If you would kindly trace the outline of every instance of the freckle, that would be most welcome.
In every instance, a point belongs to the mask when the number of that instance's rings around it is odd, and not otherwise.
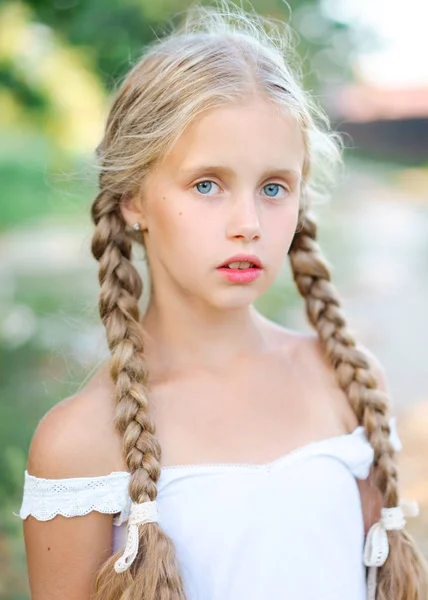
[[[179,216],[182,216],[182,212],[179,212]]]

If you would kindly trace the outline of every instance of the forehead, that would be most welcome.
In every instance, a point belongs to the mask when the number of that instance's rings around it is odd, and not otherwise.
[[[279,168],[294,169],[301,173],[304,157],[304,145],[301,129],[296,120],[272,104],[262,100],[256,100],[244,105],[228,105],[212,109],[202,114],[191,123],[175,143],[164,159],[162,168],[173,171],[191,168],[196,164],[227,164],[238,173],[247,169],[259,169],[266,165],[275,165]]]

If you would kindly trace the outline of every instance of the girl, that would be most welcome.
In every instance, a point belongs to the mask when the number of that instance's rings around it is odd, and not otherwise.
[[[409,508],[399,503],[394,452],[400,446],[390,419],[385,378],[377,360],[355,342],[348,329],[330,273],[316,240],[317,226],[309,211],[317,186],[316,173],[326,173],[340,157],[339,137],[329,130],[327,117],[301,89],[298,75],[291,75],[288,30],[222,2],[218,9],[192,8],[184,25],[152,45],[123,81],[112,105],[98,153],[100,190],[91,210],[95,228],[91,251],[99,262],[100,311],[112,357],[80,392],[56,405],[38,425],[30,450],[22,510],[32,600],[278,600],[364,600],[427,600],[428,576],[422,558],[403,529]],[[280,327],[262,316],[251,304],[273,283],[288,253],[295,282],[317,335],[306,335]],[[144,246],[151,284],[148,308],[140,318],[141,278],[131,261],[131,241]]]

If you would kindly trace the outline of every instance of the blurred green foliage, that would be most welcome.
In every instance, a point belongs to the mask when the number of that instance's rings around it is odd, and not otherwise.
[[[4,202],[1,203],[0,214],[0,233],[16,226],[23,225],[47,216],[64,217],[82,217],[89,198],[96,193],[95,188],[96,180],[83,173],[85,169],[84,160],[76,156],[67,157],[52,145],[49,139],[43,133],[22,136],[17,132],[6,132],[3,136],[0,146],[0,179],[2,183]]]
[[[39,28],[34,30],[37,37],[43,42],[34,54],[37,65],[37,55],[44,56],[49,46],[55,43],[65,47],[71,47],[78,52],[79,59],[97,78],[105,89],[110,90],[140,56],[147,42],[164,33],[166,24],[171,25],[180,20],[180,15],[192,2],[187,0],[93,0],[86,2],[79,0],[28,0],[25,4],[14,0],[4,0],[3,9],[25,7],[25,18]],[[305,86],[319,91],[327,75],[342,78],[351,76],[351,71],[343,56],[352,51],[354,43],[347,26],[326,17],[318,0],[255,0],[251,2],[243,0],[243,6],[269,16],[290,22],[297,34],[297,49],[304,62],[303,67]],[[38,125],[43,129],[43,122],[57,108],[50,89],[33,76],[34,66],[28,73],[25,68],[27,57],[16,64],[11,56],[0,52],[0,88],[7,89],[13,96],[15,102],[25,107],[26,115],[39,120]],[[316,69],[311,68],[310,62],[315,56],[319,56]],[[216,4],[206,0],[203,4]],[[55,36],[55,42],[51,37],[51,31]]]
[[[34,13],[41,22],[50,26],[72,45],[85,48],[93,59],[101,76],[107,84],[123,74],[129,66],[129,60],[135,60],[141,53],[145,44],[153,39],[155,33],[161,33],[167,20],[175,22],[180,13],[192,4],[191,0],[111,0],[94,0],[90,2],[59,0],[52,2],[45,0],[32,0],[26,3],[33,8]],[[327,21],[321,12],[318,0],[290,0],[286,3],[282,0],[252,0],[251,4],[243,1],[243,6],[249,10],[252,6],[257,12],[280,19],[288,19],[290,14],[299,13],[311,9],[314,20]],[[303,55],[314,41],[302,36],[301,48]],[[318,45],[325,47],[329,44],[327,35],[323,40],[319,40]],[[336,25],[330,21],[328,25],[331,33]],[[202,2],[208,5],[216,2]]]

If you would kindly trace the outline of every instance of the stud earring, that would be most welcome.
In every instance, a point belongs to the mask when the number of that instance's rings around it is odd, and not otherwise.
[[[141,228],[140,224],[137,222],[133,224],[133,229],[137,231],[139,231]]]

